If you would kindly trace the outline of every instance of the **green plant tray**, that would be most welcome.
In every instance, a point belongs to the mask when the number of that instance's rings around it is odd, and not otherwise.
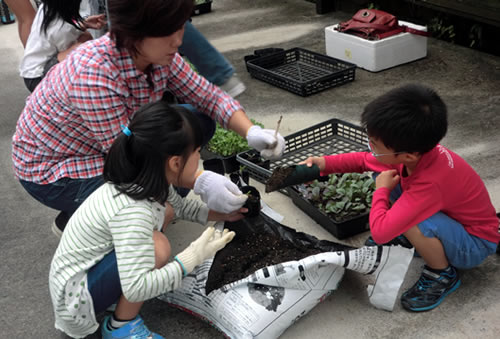
[[[254,150],[239,153],[236,158],[239,163],[245,167],[253,179],[265,184],[275,168],[279,166],[288,166],[295,165],[311,156],[319,156],[363,151],[367,151],[367,136],[362,128],[353,124],[334,118],[289,135],[285,137],[286,149],[281,159],[267,163],[267,168],[258,165],[254,162],[247,160],[259,154]],[[342,239],[365,231],[368,219],[368,213],[341,223],[337,223],[318,209],[302,196],[294,185],[279,191],[290,196],[295,204],[338,239]]]
[[[364,213],[341,222],[336,222],[326,214],[320,210],[301,194],[295,186],[291,186],[286,189],[293,203],[324,228],[338,239],[344,239],[366,231],[369,229],[369,213]]]

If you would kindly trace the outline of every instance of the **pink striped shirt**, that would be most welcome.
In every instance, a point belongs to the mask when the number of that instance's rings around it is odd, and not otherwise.
[[[19,118],[12,143],[12,155],[16,177],[23,180],[40,184],[52,183],[64,177],[77,178],[91,178],[102,174],[105,156],[113,141],[121,131],[121,124],[127,125],[133,114],[140,106],[161,99],[166,90],[171,91],[175,97],[191,105],[226,127],[230,118],[234,112],[242,108],[240,104],[216,86],[194,73],[178,53],[170,66],[153,65],[147,73],[137,70],[128,51],[122,49],[118,50],[108,34],[100,38],[83,44],[62,62],[53,67],[33,93],[27,100],[25,108]]]

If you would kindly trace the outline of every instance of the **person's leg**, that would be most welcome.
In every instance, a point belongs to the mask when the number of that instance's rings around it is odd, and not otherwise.
[[[223,85],[227,81],[229,80],[234,73],[234,68],[229,62],[215,47],[211,45],[209,41],[188,21],[185,26],[185,30],[182,44],[179,48],[179,52],[187,57],[190,62],[195,66],[201,75],[211,82],[219,86]]]
[[[56,235],[61,236],[65,226],[70,217],[87,197],[104,183],[104,179],[101,176],[87,179],[77,179],[63,178],[53,183],[42,185],[26,181],[20,180],[21,185],[34,198],[46,206],[62,212],[57,216],[55,224],[52,228]]]
[[[31,29],[31,28],[36,12],[30,1],[31,0],[4,0],[9,7],[15,15],[18,21],[18,29],[20,40],[25,48]]]
[[[152,333],[144,324],[138,313],[144,302],[131,302],[126,299],[122,292],[117,265],[116,254],[112,251],[90,270],[87,277],[89,289],[94,303],[94,307],[95,315],[105,310],[114,303],[118,301],[114,314],[105,318],[102,327],[101,331],[103,338],[126,337],[134,332],[143,332],[149,335],[153,338],[164,338],[154,333]],[[153,236],[155,247],[155,268],[159,269],[167,264],[171,253],[171,246],[164,234],[158,231],[154,231]]]
[[[440,246],[435,243],[439,242],[447,261],[450,264],[458,268],[467,269],[477,266],[488,256],[494,253],[496,248],[496,244],[469,234],[461,224],[444,213],[438,212],[429,218],[421,222],[418,226],[409,230],[410,234],[404,233],[407,237],[415,246],[417,250],[422,251],[429,252],[428,248]],[[420,253],[428,265],[434,268],[439,268],[431,265],[442,266],[444,263],[441,253],[441,249],[436,251],[435,259],[431,258],[426,259],[429,254]],[[441,259],[436,258],[441,256]],[[431,261],[436,260],[440,262]],[[416,247],[419,246],[420,250]]]
[[[420,253],[426,264],[420,278],[415,285],[402,295],[401,302],[404,308],[411,311],[426,311],[435,308],[443,301],[446,296],[458,288],[461,283],[455,268],[470,268],[478,265],[489,255],[495,252],[495,244],[467,233],[462,225],[441,212],[439,212],[413,227],[404,234]]]

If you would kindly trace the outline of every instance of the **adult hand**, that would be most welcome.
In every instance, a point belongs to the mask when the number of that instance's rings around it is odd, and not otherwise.
[[[240,208],[239,210],[229,213],[222,213],[211,210],[209,211],[208,216],[208,220],[211,221],[227,221],[232,222],[240,220],[246,217],[242,214],[248,212],[248,208]]]
[[[310,157],[305,160],[299,163],[299,165],[305,164],[309,167],[310,167],[314,164],[317,165],[320,170],[320,172],[324,171],[325,167],[325,161],[324,157]]]
[[[106,18],[104,14],[98,14],[100,15],[96,15],[88,16],[85,20],[85,26],[88,30],[88,28],[93,29],[100,29],[106,25]]]
[[[247,141],[249,146],[259,151],[262,157],[268,159],[275,160],[281,158],[285,149],[285,141],[283,137],[278,133],[275,138],[275,130],[267,129],[262,129],[260,126],[254,125],[250,127],[247,133]]]
[[[400,180],[400,176],[397,174],[397,170],[393,169],[389,170],[387,170],[382,172],[377,176],[376,181],[376,189],[380,188],[385,187],[389,189],[389,191],[392,191],[397,184],[398,184]]]
[[[199,238],[192,242],[185,250],[178,254],[175,258],[181,265],[186,276],[189,273],[198,265],[207,259],[213,257],[217,251],[221,249],[234,238],[235,232],[225,229],[222,231],[216,231],[214,227],[208,227]]]
[[[210,171],[203,171],[197,178],[194,185],[194,193],[200,195],[202,201],[206,203],[209,209],[222,213],[230,213],[240,209],[247,200],[248,196],[242,193],[237,186],[230,180],[224,176]]]

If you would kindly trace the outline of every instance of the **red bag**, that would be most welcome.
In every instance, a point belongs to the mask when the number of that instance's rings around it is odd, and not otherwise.
[[[397,18],[393,15],[380,10],[370,9],[361,9],[349,20],[345,22],[339,23],[336,29],[337,31],[349,34],[353,34],[369,40],[379,40],[402,32],[406,32],[425,36],[429,36],[429,32],[414,29],[403,25],[399,25]]]

